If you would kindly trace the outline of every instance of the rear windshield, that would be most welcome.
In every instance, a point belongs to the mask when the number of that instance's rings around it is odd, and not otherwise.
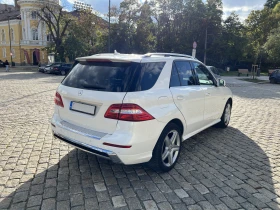
[[[110,62],[81,62],[76,64],[66,78],[62,82],[63,85],[75,88],[111,92],[129,92],[142,91],[147,90],[153,87],[157,80],[166,62],[139,63],[133,62],[128,63]]]

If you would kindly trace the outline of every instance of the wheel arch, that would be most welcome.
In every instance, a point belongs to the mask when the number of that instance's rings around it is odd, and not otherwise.
[[[232,108],[233,102],[233,101],[231,97],[227,100],[227,104],[229,102]]]
[[[181,131],[182,136],[184,132],[184,126],[181,120],[177,118],[174,119],[168,122],[166,126],[165,127],[170,124],[172,123],[177,125],[180,129]]]

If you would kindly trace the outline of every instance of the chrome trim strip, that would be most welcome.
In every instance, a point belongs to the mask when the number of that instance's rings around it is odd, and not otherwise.
[[[115,163],[119,163],[122,164],[122,161],[118,158],[117,154],[109,150],[102,149],[91,145],[85,144],[87,143],[80,142],[64,136],[60,134],[54,132],[52,133],[58,137],[54,137],[59,139],[59,140],[64,142],[70,145],[75,147],[76,148],[84,151],[95,155],[103,158],[108,159]],[[87,148],[101,152],[106,153],[109,157],[104,156],[84,149],[77,146],[73,145],[69,142],[72,142],[75,144],[83,146]],[[68,142],[67,142],[63,141],[63,139],[67,140]]]
[[[99,140],[103,137],[107,135],[106,133],[103,133],[87,129],[74,125],[65,121],[58,122],[58,120],[55,124],[60,127],[64,129],[78,134],[81,135],[91,138],[93,138]],[[91,133],[98,133],[102,135],[100,136],[98,136]],[[81,131],[77,130],[78,129],[82,130]],[[75,127],[76,129],[74,129]],[[85,132],[82,132],[83,131]]]
[[[65,139],[74,143],[88,148],[91,149],[101,152],[105,153],[109,155],[114,154],[114,152],[107,150],[96,147],[82,142],[75,140],[72,139],[64,136],[64,135],[59,134],[55,132],[54,133],[55,135],[60,136],[60,137]]]

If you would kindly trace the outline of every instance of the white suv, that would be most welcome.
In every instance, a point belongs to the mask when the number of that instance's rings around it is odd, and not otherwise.
[[[205,129],[215,124],[225,128],[229,123],[232,105],[232,94],[229,88],[225,87],[225,82],[220,79],[216,79],[213,75],[201,62],[190,56],[178,54],[164,53],[152,53],[144,55],[122,54],[117,53],[113,54],[99,54],[87,57],[77,58],[73,68],[58,87],[55,97],[55,112],[51,121],[53,133],[55,137],[78,148],[104,158],[109,159],[116,163],[133,164],[148,162],[155,170],[168,171],[173,168],[179,156],[183,141]]]

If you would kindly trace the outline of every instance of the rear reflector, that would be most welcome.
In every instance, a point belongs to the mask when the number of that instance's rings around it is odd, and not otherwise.
[[[135,104],[114,104],[109,107],[104,116],[106,118],[114,119],[118,120],[127,121],[131,121],[135,122],[146,121],[154,119],[154,117],[147,112],[142,108],[139,106]]]
[[[113,147],[122,148],[130,148],[133,146],[125,145],[119,145],[107,143],[106,142],[102,144],[104,145]]]
[[[64,106],[61,95],[57,92],[56,92],[54,100],[55,104],[59,106],[64,107]]]

